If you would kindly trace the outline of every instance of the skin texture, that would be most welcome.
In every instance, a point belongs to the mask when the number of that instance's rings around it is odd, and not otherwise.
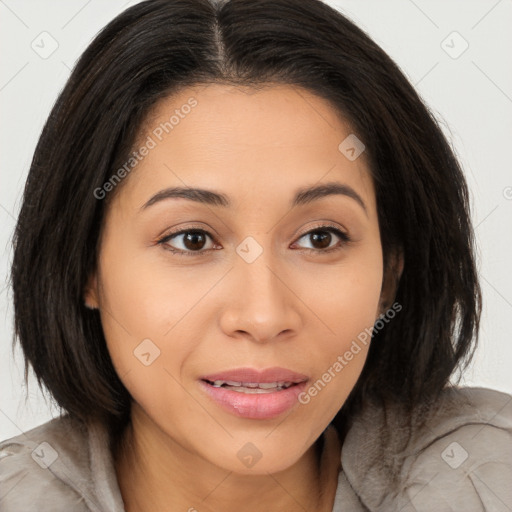
[[[132,427],[125,432],[126,447],[115,464],[127,511],[166,510],[230,511],[331,510],[338,476],[340,446],[327,445],[337,451],[331,461],[319,460],[316,441],[344,403],[361,372],[369,346],[364,347],[307,405],[297,403],[280,417],[268,420],[242,419],[223,410],[204,393],[198,381],[201,375],[239,367],[263,368],[281,366],[310,376],[310,385],[318,380],[365,328],[371,328],[393,292],[385,281],[374,188],[363,154],[351,162],[337,147],[352,131],[327,102],[302,89],[276,84],[257,91],[218,84],[189,88],[158,103],[141,130],[140,142],[193,96],[198,104],[135,166],[109,208],[102,231],[97,271],[91,278],[84,297],[89,305],[99,308],[109,351],[117,372],[133,398]],[[226,194],[233,204],[228,208],[201,204],[182,198],[166,199],[140,211],[141,206],[160,190],[173,186],[201,187]],[[297,189],[334,181],[350,185],[363,198],[367,212],[351,197],[335,194],[292,209],[289,202]],[[191,256],[173,254],[156,240],[184,228],[203,229],[212,235],[190,244],[182,234],[166,242],[168,246],[190,252]],[[353,238],[348,245],[334,233],[324,245],[305,233],[327,222]],[[144,339],[150,339],[161,354],[147,367],[133,353]],[[249,264],[235,250],[250,235],[261,246],[262,254]],[[263,456],[249,469],[236,454],[250,441]],[[324,255],[325,247],[338,245],[341,249]]]

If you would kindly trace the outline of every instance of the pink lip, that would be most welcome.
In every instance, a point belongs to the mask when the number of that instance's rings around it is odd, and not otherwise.
[[[292,382],[299,383],[308,380],[308,376],[280,367],[272,367],[263,370],[259,370],[250,368],[239,368],[220,372],[203,376],[200,380],[207,380],[212,382],[216,380],[223,380],[227,381],[260,383],[285,382]]]
[[[240,368],[207,375],[201,378],[200,385],[207,395],[226,411],[237,416],[249,419],[270,419],[278,416],[290,409],[297,403],[299,394],[304,391],[309,379],[306,375],[278,367],[274,367],[260,371],[249,368]],[[249,394],[222,387],[215,387],[208,383],[216,380],[220,380],[250,383],[292,382],[296,383],[288,388],[271,392],[258,394]]]
[[[214,387],[206,381],[200,381],[200,385],[207,395],[226,411],[237,416],[249,419],[258,419],[262,420],[274,418],[280,415],[294,406],[298,401],[299,394],[303,392],[307,385],[306,381],[293,385],[287,389],[261,394],[247,394],[221,387]]]

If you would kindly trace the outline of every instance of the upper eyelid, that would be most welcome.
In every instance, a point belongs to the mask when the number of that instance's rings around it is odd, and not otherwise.
[[[324,230],[330,232],[337,231],[345,236],[343,237],[336,233],[334,234],[341,238],[342,242],[347,242],[344,237],[350,239],[350,235],[343,229],[337,226],[329,224],[326,220],[326,223],[314,227],[299,235],[297,235],[296,240],[298,240],[312,233],[312,232]],[[174,237],[185,234],[189,232],[196,231],[206,234],[215,243],[215,238],[207,229],[198,227],[187,227],[172,233],[165,235],[157,241],[160,243],[166,242]],[[189,251],[199,253],[204,251]],[[179,252],[181,249],[177,249]]]

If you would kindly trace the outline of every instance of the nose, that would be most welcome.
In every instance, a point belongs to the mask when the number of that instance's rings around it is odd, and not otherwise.
[[[261,343],[292,337],[300,331],[303,321],[301,313],[304,304],[294,292],[293,280],[276,259],[272,257],[270,249],[266,249],[256,260],[249,262],[242,257],[236,257],[235,262],[235,267],[230,273],[230,282],[234,284],[226,289],[227,296],[223,303],[220,318],[220,327],[227,336],[238,338],[244,338]]]

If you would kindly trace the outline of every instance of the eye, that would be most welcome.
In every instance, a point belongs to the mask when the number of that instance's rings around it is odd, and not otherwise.
[[[351,240],[348,234],[345,233],[338,228],[330,225],[321,225],[309,231],[300,237],[299,240],[309,237],[309,241],[313,244],[313,247],[306,247],[305,250],[309,252],[324,253],[329,253],[343,248],[344,245],[348,244]],[[337,244],[331,245],[333,241],[333,234],[341,240],[341,242]]]
[[[213,240],[211,234],[204,230],[200,229],[185,229],[165,236],[161,239],[157,243],[163,245],[165,249],[177,254],[191,256],[201,254],[205,254],[209,249],[203,251],[206,239],[209,238]],[[184,249],[170,246],[168,242],[174,239],[178,239],[182,237],[181,244]]]
[[[213,242],[213,236],[208,232],[202,229],[196,229],[188,228],[177,232],[168,234],[156,242],[161,245],[167,250],[178,255],[188,256],[203,255],[207,254],[215,248],[211,247],[204,249],[208,238]],[[311,243],[318,247],[304,247],[301,252],[305,251],[315,253],[323,254],[342,249],[346,244],[350,243],[351,239],[348,235],[335,226],[329,225],[321,225],[309,231],[301,236],[298,240],[309,237]],[[174,239],[178,240],[182,247],[176,247],[168,243]],[[333,234],[341,240],[338,244],[332,245],[333,239]]]

